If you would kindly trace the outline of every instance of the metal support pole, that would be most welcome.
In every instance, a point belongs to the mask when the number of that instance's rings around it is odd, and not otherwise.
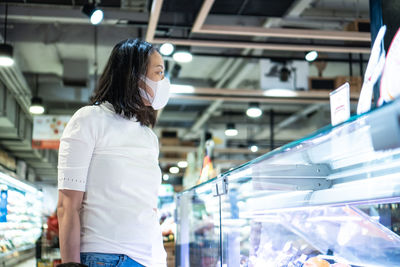
[[[97,88],[98,70],[98,27],[96,24],[94,27],[94,86],[93,90],[95,90]]]
[[[271,108],[270,113],[270,149],[273,150],[274,148],[274,112]]]
[[[382,5],[381,0],[371,0],[369,1],[370,5],[370,22],[371,28],[371,48],[373,44],[380,29],[383,24],[382,7]],[[379,91],[380,79],[378,79],[378,80],[374,87],[374,101],[373,106],[375,109],[377,102],[379,98]]]
[[[350,76],[353,76],[353,64],[352,55],[353,54],[349,53],[349,72]]]

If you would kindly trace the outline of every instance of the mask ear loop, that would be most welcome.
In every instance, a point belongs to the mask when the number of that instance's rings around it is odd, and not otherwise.
[[[142,88],[139,86],[141,96],[145,98],[149,103],[151,105],[154,100],[154,97],[150,97],[152,96],[147,92],[147,90]],[[149,87],[146,82],[144,78],[146,76],[140,75],[140,79],[142,83],[143,83],[145,88],[148,87]]]

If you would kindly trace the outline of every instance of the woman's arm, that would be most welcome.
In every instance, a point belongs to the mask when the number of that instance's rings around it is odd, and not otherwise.
[[[60,248],[61,258],[63,263],[68,262],[75,262],[80,263],[80,234],[81,228],[79,215],[83,198],[84,192],[72,190],[59,190],[59,196],[57,210],[58,219],[59,227],[59,234]]]

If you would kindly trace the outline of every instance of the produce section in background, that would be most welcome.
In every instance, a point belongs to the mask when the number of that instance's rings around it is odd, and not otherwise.
[[[29,257],[33,255],[35,243],[41,235],[42,219],[42,193],[34,187],[16,179],[3,172],[0,172],[0,187],[1,191],[0,212],[0,263],[12,266],[11,262],[15,262],[19,256]]]

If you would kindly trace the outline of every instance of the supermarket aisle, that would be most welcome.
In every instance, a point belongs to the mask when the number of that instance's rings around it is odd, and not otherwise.
[[[36,259],[34,258],[30,258],[32,259],[29,259],[21,263],[16,265],[15,267],[35,267],[36,265]]]
[[[42,267],[53,266],[53,261],[57,259],[60,259],[60,254],[58,249],[55,249],[51,251],[46,251],[46,252],[42,254],[42,259],[40,263],[39,262],[39,267]],[[32,257],[27,260],[20,263],[11,267],[35,267],[37,266],[35,257]]]

